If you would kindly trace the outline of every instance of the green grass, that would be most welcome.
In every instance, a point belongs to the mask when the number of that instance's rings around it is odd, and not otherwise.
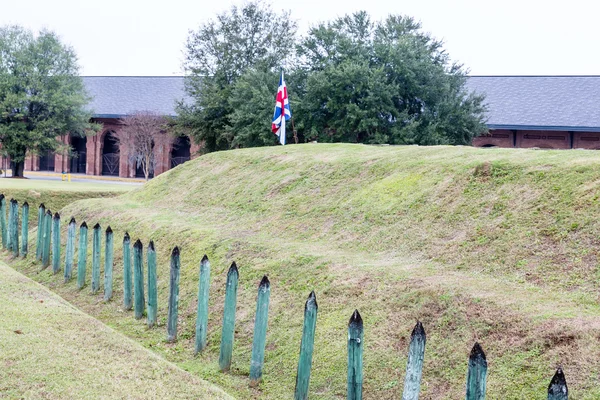
[[[0,289],[0,397],[4,399],[47,399],[152,398],[223,399],[230,398],[225,393],[159,357],[141,346],[80,311],[47,289],[0,263],[1,280]]]
[[[239,398],[287,399],[293,393],[304,303],[311,289],[316,291],[319,308],[310,398],[333,399],[345,397],[347,321],[356,307],[365,321],[365,399],[400,398],[408,343],[416,318],[422,321],[428,334],[422,398],[456,399],[464,396],[467,357],[475,340],[481,342],[489,360],[488,394],[490,398],[541,399],[557,364],[564,367],[572,396],[586,400],[600,397],[597,381],[600,315],[598,300],[600,216],[600,154],[592,151],[541,151],[518,149],[478,149],[467,147],[407,147],[319,144],[240,150],[209,154],[159,176],[140,189],[116,198],[84,200],[67,205],[62,214],[95,224],[110,225],[120,238],[127,229],[134,239],[155,240],[159,263],[159,328],[151,330],[120,309],[122,280],[116,272],[115,301],[104,304],[86,288],[82,293],[28,261],[15,265],[87,312],[187,370],[218,385]],[[272,287],[264,382],[255,390],[247,386],[257,286],[263,274],[268,274]],[[233,368],[229,375],[217,371],[225,276],[232,260],[241,268]],[[208,351],[197,357],[192,356],[199,260],[208,253],[212,266]],[[174,345],[165,343],[166,301],[168,293],[168,255],[175,244],[182,247],[180,303],[180,341]],[[117,245],[115,261],[120,272],[121,253]]]

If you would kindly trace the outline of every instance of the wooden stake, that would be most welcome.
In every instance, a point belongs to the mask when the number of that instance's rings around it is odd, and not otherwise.
[[[51,238],[52,218],[52,214],[49,208],[46,212],[44,220],[44,225],[43,230],[44,230],[42,239],[43,243],[42,258],[42,268],[44,269],[48,267],[50,263],[50,252]]]
[[[347,400],[362,400],[363,378],[363,349],[364,345],[363,340],[363,322],[358,310],[355,310],[349,321],[348,328],[348,367],[347,390]]]
[[[484,400],[486,393],[487,363],[485,354],[479,343],[476,342],[471,351],[468,364],[467,388],[466,395],[466,400]]]
[[[175,247],[172,252],[170,267],[170,289],[168,311],[167,340],[169,342],[175,342],[177,339],[178,308],[179,292],[180,264],[180,252],[178,247]]]
[[[301,342],[299,359],[296,380],[295,393],[294,400],[308,400],[309,384],[314,344],[316,325],[318,306],[315,293],[312,290],[305,304],[303,330]]]
[[[123,243],[123,253],[124,275],[123,281],[124,283],[124,301],[123,306],[126,311],[131,310],[133,306],[132,297],[132,281],[131,258],[130,235],[126,232],[124,236]]]
[[[229,269],[227,276],[225,300],[223,316],[222,336],[220,349],[219,362],[220,370],[224,372],[229,370],[231,365],[234,338],[236,313],[237,293],[239,277],[239,272],[235,262],[233,262]]]
[[[565,377],[563,372],[561,368],[559,367],[556,372],[551,381],[548,388],[548,393],[547,400],[568,400],[568,389]]]
[[[208,305],[209,301],[210,275],[210,263],[207,256],[205,254],[201,260],[200,267],[197,314],[196,325],[195,352],[197,354],[205,349],[207,344]]]
[[[53,274],[59,273],[60,267],[60,216],[58,212],[56,212],[53,218],[52,231],[52,264]]]
[[[14,250],[13,249],[13,236],[14,214],[14,199],[11,198],[9,202],[8,209],[8,217],[7,238],[7,249],[10,251]]]
[[[0,226],[2,237],[2,245],[4,249],[8,249],[8,233],[6,216],[7,212],[6,199],[4,194],[0,194]]]
[[[42,257],[43,249],[43,237],[44,225],[45,211],[45,206],[42,202],[38,209],[37,237],[36,246],[36,259],[41,261]]]
[[[157,304],[158,300],[157,289],[157,275],[156,254],[153,241],[150,241],[147,252],[148,278],[148,291],[147,314],[147,323],[149,328],[151,328],[157,324]]]
[[[92,294],[96,294],[99,290],[100,280],[100,268],[101,246],[101,227],[98,222],[93,228],[92,251],[92,275],[91,284]]]
[[[411,341],[409,347],[408,359],[407,363],[402,400],[418,400],[419,396],[423,365],[426,340],[426,335],[423,326],[418,320],[411,334]]]
[[[270,296],[270,282],[265,274],[259,284],[253,341],[250,371],[250,386],[257,386],[261,379],[264,360],[266,341],[266,336],[268,321],[268,312]]]
[[[134,314],[136,319],[140,319],[143,317],[144,309],[144,290],[143,267],[143,245],[139,239],[134,243],[133,250],[134,295]]]
[[[27,202],[24,202],[22,208],[22,213],[21,236],[21,250],[20,254],[22,257],[26,257],[28,253],[28,232],[29,206]]]
[[[87,245],[88,227],[85,221],[80,225],[79,238],[78,260],[77,283],[78,289],[82,289],[85,285],[86,272],[87,254]]]
[[[19,206],[17,200],[11,200],[12,206],[12,213],[13,215],[11,227],[11,234],[8,236],[11,237],[11,248],[13,253],[13,257],[18,257],[19,253]]]
[[[108,301],[112,298],[113,270],[113,260],[114,262],[113,253],[113,232],[110,226],[108,226],[105,232],[105,256],[104,279],[104,301]]]
[[[69,281],[72,276],[73,262],[75,250],[76,220],[72,217],[69,223],[67,231],[67,239],[65,259],[64,277],[65,283]]]

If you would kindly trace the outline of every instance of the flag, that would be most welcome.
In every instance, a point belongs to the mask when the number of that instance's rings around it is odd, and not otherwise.
[[[285,122],[291,118],[291,112],[288,99],[287,90],[284,79],[283,70],[281,73],[278,91],[277,90],[275,109],[272,124],[272,132],[278,136],[281,144],[285,145],[286,136],[285,131]],[[283,117],[284,114],[285,120]]]

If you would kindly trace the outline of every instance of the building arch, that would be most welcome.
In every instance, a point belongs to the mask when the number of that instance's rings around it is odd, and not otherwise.
[[[191,156],[191,142],[189,136],[181,136],[177,137],[173,143],[171,150],[171,169],[190,160]]]
[[[115,132],[113,130],[104,132],[103,136],[101,139],[101,147],[102,163],[101,174],[109,176],[119,176],[120,158],[119,140]]]
[[[45,150],[45,151],[39,153],[39,171],[45,171],[54,172],[55,170],[55,152],[51,150]]]
[[[71,173],[80,173],[85,174],[87,169],[87,136],[80,136],[76,135],[71,137],[71,153],[69,169]]]

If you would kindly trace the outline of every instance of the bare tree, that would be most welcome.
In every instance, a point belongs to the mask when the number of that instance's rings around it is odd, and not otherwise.
[[[168,121],[166,117],[160,114],[150,111],[137,111],[121,119],[122,127],[120,134],[121,138],[129,144],[129,158],[131,162],[142,169],[146,180],[148,180],[150,174],[154,169],[156,162],[153,150],[155,143],[160,140],[170,138],[167,133]]]

